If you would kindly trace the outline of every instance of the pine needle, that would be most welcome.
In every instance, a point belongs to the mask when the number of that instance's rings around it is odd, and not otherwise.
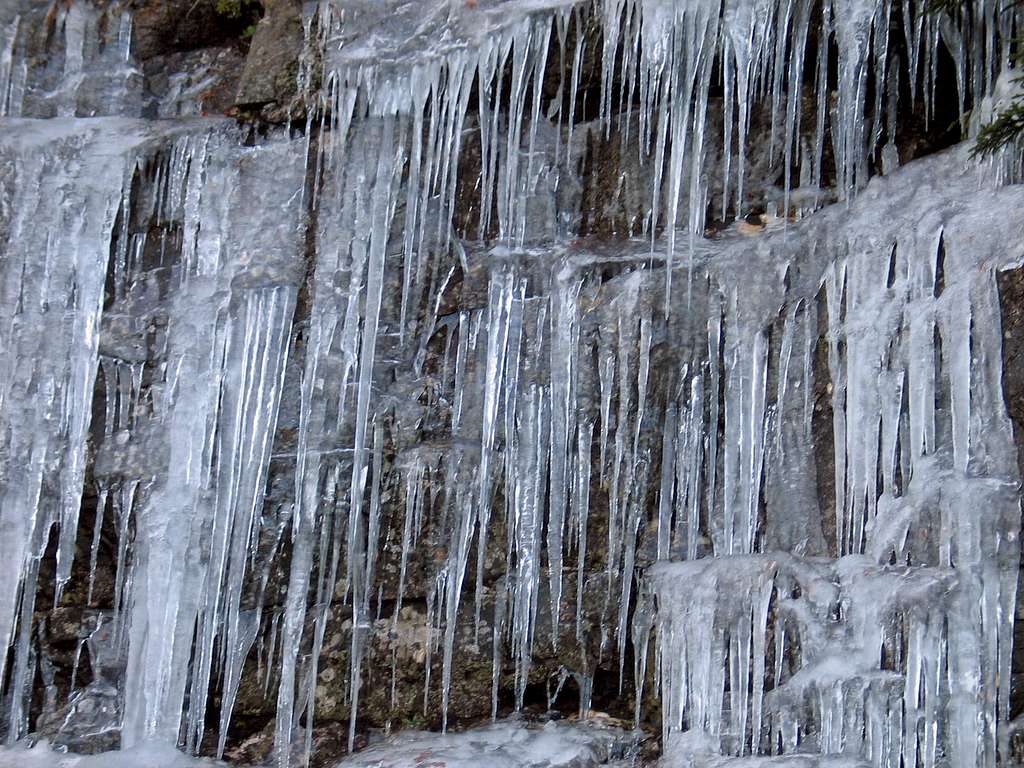
[[[1017,142],[1024,133],[1024,104],[1019,101],[1014,101],[997,115],[994,120],[981,128],[970,154],[975,157],[985,157],[990,156],[1005,146]]]

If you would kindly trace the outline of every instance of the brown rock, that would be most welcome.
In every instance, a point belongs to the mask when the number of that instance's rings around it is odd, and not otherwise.
[[[262,116],[272,120],[287,120],[289,108],[297,95],[297,75],[304,38],[300,0],[267,0],[267,13],[256,27],[235,100],[236,105],[241,108],[263,107]]]

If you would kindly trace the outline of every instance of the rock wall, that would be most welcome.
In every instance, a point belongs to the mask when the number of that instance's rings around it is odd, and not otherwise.
[[[1000,197],[990,176],[959,175],[964,153],[870,188],[862,209],[811,213],[890,167],[946,147],[961,104],[940,85],[962,61],[936,46],[930,104],[898,77],[885,143],[860,158],[833,133],[813,162],[779,155],[777,104],[752,108],[737,139],[735,93],[708,88],[703,166],[691,175],[665,173],[645,146],[645,96],[622,88],[627,47],[604,69],[612,34],[599,11],[549,9],[485,31],[504,42],[468,70],[457,49],[440,73],[408,85],[359,45],[375,24],[388,45],[411,13],[425,38],[447,28],[476,40],[472,3],[395,10],[396,22],[357,2],[339,28],[329,12],[286,1],[35,4],[0,14],[15,65],[0,71],[1,111],[80,129],[72,117],[143,117],[128,126],[98,120],[93,146],[37,150],[35,124],[11,120],[5,198],[16,208],[33,171],[15,160],[43,156],[76,188],[89,178],[81,158],[118,156],[106,246],[100,330],[82,461],[81,503],[58,536],[37,529],[38,572],[35,609],[9,673],[31,707],[22,714],[13,689],[9,733],[36,733],[83,752],[120,744],[120,718],[140,735],[156,723],[194,750],[249,762],[301,747],[310,718],[317,762],[358,745],[365,729],[458,726],[520,709],[541,716],[595,710],[673,737],[654,648],[668,630],[655,621],[643,576],[656,561],[781,552],[812,560],[866,552],[879,497],[903,498],[913,459],[901,456],[890,478],[876,456],[869,479],[835,462],[859,422],[855,411],[837,412],[852,309],[830,269],[870,250],[882,291],[935,255],[888,256],[918,226],[931,235],[970,208],[962,238],[986,226],[1012,244],[1020,234],[1012,220],[990,223],[975,209],[1014,210],[1015,191]],[[1004,328],[1002,394],[1018,428],[1014,305],[1013,248],[997,257],[974,242],[978,261],[955,261],[1000,279]],[[952,373],[936,386],[930,453],[955,450]],[[791,101],[812,116],[822,97],[850,100],[841,83],[815,84],[808,75]],[[197,626],[182,648],[176,613],[161,612],[163,594],[179,595]],[[182,434],[203,445],[208,482],[196,484]],[[807,147],[826,129],[806,118],[784,144]],[[0,217],[8,249],[27,229],[25,214]],[[37,211],[82,204],[58,187],[47,191]],[[998,466],[977,474],[1013,484],[1019,470]],[[1014,591],[1002,584],[983,594],[1004,610]],[[932,285],[974,286],[965,274],[948,272]],[[1012,533],[1018,524],[994,501],[995,524]],[[657,199],[695,200],[659,217]],[[757,733],[723,749],[759,752]],[[1016,696],[998,706],[1001,723],[1021,709]],[[892,226],[865,235],[872,217],[892,217]],[[882,108],[845,106],[882,124]],[[516,152],[524,182],[508,182]],[[418,37],[397,42],[397,63]],[[915,550],[906,564],[936,566]],[[896,422],[913,410],[896,398]]]

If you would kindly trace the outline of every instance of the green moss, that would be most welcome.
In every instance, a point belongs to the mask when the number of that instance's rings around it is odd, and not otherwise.
[[[232,18],[238,18],[241,14],[241,10],[242,0],[217,0],[216,7],[218,14]]]
[[[425,717],[416,714],[403,719],[402,721],[401,730],[425,730],[429,727],[429,723]]]
[[[251,40],[257,25],[263,15],[263,5],[262,0],[216,0],[214,8],[217,14],[226,20],[234,27],[240,30],[239,37],[246,45]]]
[[[216,0],[215,8],[218,14],[227,18],[236,20],[247,19],[258,19],[262,14],[262,3],[258,0]]]
[[[926,14],[946,13],[952,16],[958,14],[965,6],[965,0],[928,0],[922,8],[922,12]]]

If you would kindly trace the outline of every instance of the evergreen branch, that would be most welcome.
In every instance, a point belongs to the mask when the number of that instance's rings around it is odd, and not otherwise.
[[[934,14],[945,13],[954,16],[960,13],[969,0],[927,0],[921,10],[921,14]]]
[[[1018,141],[1024,133],[1024,103],[1016,100],[998,114],[995,119],[981,128],[971,152],[972,157],[986,157],[992,155],[1005,146]]]

